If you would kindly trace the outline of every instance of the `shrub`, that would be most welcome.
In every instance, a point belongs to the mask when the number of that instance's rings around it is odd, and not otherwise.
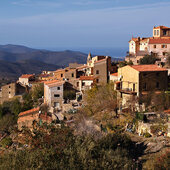
[[[147,132],[142,135],[146,138],[152,137],[153,136],[149,133]]]
[[[2,140],[0,143],[2,146],[3,147],[5,148],[11,146],[12,144],[13,143],[11,138],[9,137],[7,137],[3,139]]]
[[[156,57],[152,55],[148,55],[144,56],[144,57],[140,59],[140,63],[141,65],[144,64],[156,64],[154,63],[158,60],[157,57]]]

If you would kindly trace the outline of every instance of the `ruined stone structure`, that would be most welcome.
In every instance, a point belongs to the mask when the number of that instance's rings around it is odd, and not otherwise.
[[[0,96],[0,101],[1,105],[4,101],[10,101],[8,100],[15,98],[13,97],[17,97],[21,98],[21,97],[24,93],[28,91],[28,87],[24,86],[23,86],[19,83],[12,83],[1,87]]]

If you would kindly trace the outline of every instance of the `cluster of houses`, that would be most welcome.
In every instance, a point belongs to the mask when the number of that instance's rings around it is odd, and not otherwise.
[[[6,85],[1,87],[0,96],[0,104],[15,97],[18,97],[22,99],[22,95],[27,92],[31,89],[36,85],[40,83],[44,84],[44,94],[43,98],[44,102],[49,108],[51,115],[42,113],[40,107],[20,113],[18,117],[18,127],[21,128],[22,126],[33,127],[35,121],[40,122],[45,122],[49,123],[57,118],[61,120],[61,119],[65,119],[62,114],[64,111],[68,111],[68,109],[72,108],[73,103],[69,105],[70,101],[70,96],[79,106],[79,99],[83,99],[83,96],[86,90],[91,89],[95,85],[100,85],[109,83],[110,81],[114,82],[114,87],[118,95],[117,95],[120,100],[119,110],[126,108],[128,102],[131,97],[135,97],[139,99],[146,95],[151,91],[154,91],[154,93],[160,93],[168,89],[168,70],[159,65],[154,64],[152,65],[138,65],[138,54],[144,52],[149,53],[152,48],[151,47],[154,41],[156,44],[155,50],[159,51],[160,56],[161,60],[165,57],[162,53],[162,47],[160,51],[158,50],[159,46],[157,42],[164,42],[162,45],[165,45],[164,49],[170,48],[168,41],[170,44],[170,28],[161,26],[159,27],[154,27],[153,34],[154,32],[154,37],[141,39],[142,38],[133,39],[129,42],[130,46],[129,56],[125,58],[135,59],[134,65],[128,65],[120,68],[112,62],[111,57],[107,56],[92,56],[90,53],[87,58],[87,63],[85,64],[70,63],[68,67],[54,71],[45,71],[38,75],[30,74],[22,75],[17,82]],[[138,102],[139,110],[144,110],[142,103]],[[168,44],[164,44],[166,41]]]
[[[144,38],[138,37],[136,38],[132,37],[132,38],[129,42],[129,50],[128,54],[125,59],[127,61],[131,61],[135,64],[139,64],[140,59],[144,57],[146,55],[150,55],[157,56],[160,60],[162,62],[166,62],[167,56],[167,55],[170,51],[170,28],[165,26],[159,26],[153,28],[153,37],[142,37]]]

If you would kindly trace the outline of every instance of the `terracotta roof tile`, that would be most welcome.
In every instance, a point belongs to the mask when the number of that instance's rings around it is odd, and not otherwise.
[[[167,71],[167,69],[159,67],[158,65],[131,65],[133,66],[129,66],[136,70],[140,72],[154,71]]]
[[[154,27],[154,29],[160,29],[158,28],[165,29],[170,29],[169,27],[163,26],[157,26],[159,27]]]
[[[36,108],[34,108],[30,110],[28,110],[24,112],[19,113],[18,117],[25,116],[32,113],[37,112],[38,112],[40,108],[38,107]]]
[[[50,80],[52,81],[47,81],[43,83],[49,87],[53,87],[61,85],[65,83],[65,81],[57,80]]]
[[[95,79],[94,76],[80,76],[80,80],[94,80]]]
[[[113,76],[118,76],[118,73],[117,72],[115,73],[109,74]]]
[[[168,114],[170,114],[170,108],[169,110],[165,110],[164,112]]]
[[[170,44],[170,37],[169,39],[159,38],[157,39],[151,39],[149,40],[149,44]]]
[[[29,78],[35,75],[33,74],[24,74],[19,78]]]

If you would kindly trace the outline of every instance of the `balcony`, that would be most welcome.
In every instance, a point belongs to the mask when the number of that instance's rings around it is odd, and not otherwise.
[[[134,90],[136,89],[128,88],[121,88],[120,87],[119,92],[127,94],[135,94],[136,96],[137,92]]]

